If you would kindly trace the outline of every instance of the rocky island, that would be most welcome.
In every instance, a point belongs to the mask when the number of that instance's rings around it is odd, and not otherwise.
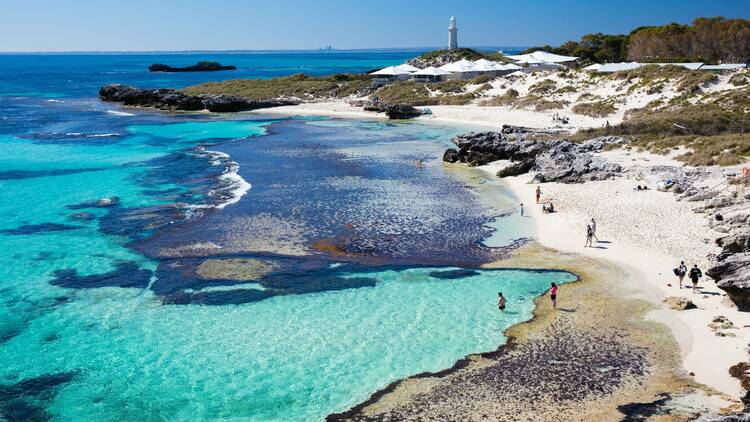
[[[236,70],[236,67],[232,65],[221,65],[220,63],[212,61],[201,61],[194,65],[183,67],[174,67],[164,64],[159,64],[159,63],[150,65],[148,69],[152,72],[200,72],[213,71]]]

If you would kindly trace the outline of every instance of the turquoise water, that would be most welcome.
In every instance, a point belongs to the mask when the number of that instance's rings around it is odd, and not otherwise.
[[[160,420],[235,420],[308,421],[348,409],[394,381],[416,373],[446,369],[467,354],[493,350],[506,341],[503,330],[532,316],[533,300],[551,284],[573,281],[569,273],[475,269],[498,256],[495,249],[529,234],[528,222],[515,215],[516,201],[502,185],[475,172],[471,180],[443,166],[439,158],[451,136],[471,128],[311,118],[285,119],[241,115],[165,114],[142,110],[124,110],[95,100],[85,84],[71,89],[69,79],[29,78],[15,83],[35,92],[61,92],[60,101],[0,96],[5,113],[0,120],[0,345],[0,419],[81,421]],[[259,259],[274,268],[270,273],[236,281],[227,277],[203,278],[194,271],[204,262],[225,259]],[[498,290],[508,297],[509,311],[501,315],[495,307]],[[108,60],[97,58],[97,73],[121,60],[116,54]],[[336,255],[313,246],[322,239],[336,247]],[[416,159],[424,159],[424,167],[413,166]]]

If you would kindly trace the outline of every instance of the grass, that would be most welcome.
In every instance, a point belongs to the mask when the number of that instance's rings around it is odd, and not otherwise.
[[[728,81],[730,85],[737,86],[744,86],[750,83],[746,74],[739,73],[735,73],[737,74],[732,75]]]
[[[487,83],[491,82],[494,78],[494,77],[484,74],[486,75],[480,75],[473,78],[468,82],[473,85],[478,85]]]
[[[567,85],[557,90],[553,93],[556,94],[575,93],[577,92],[577,89],[574,87],[570,85]]]
[[[605,117],[615,112],[616,109],[612,103],[608,101],[597,101],[595,102],[589,102],[581,103],[577,104],[572,107],[572,112],[578,114],[596,118]]]
[[[676,158],[690,165],[732,165],[746,162],[750,152],[750,86],[724,92],[705,95],[699,103],[692,103],[683,97],[678,101],[671,101],[665,104],[662,100],[653,102],[642,109],[631,112],[621,124],[606,128],[583,130],[574,136],[578,139],[586,139],[606,134],[626,136],[631,139],[630,145],[657,153],[666,153],[681,145],[690,151]]]
[[[364,95],[370,93],[372,84],[370,78],[365,75],[343,74],[321,77],[314,77],[303,74],[289,76],[269,79],[238,79],[219,82],[209,82],[184,88],[183,92],[189,95],[199,95],[204,94],[240,96],[252,100],[264,100],[285,97],[295,97],[303,99],[310,98],[344,98],[353,94]]]
[[[702,86],[718,82],[718,75],[709,72],[691,71],[682,76],[682,77],[677,83],[676,88],[678,92],[695,93],[701,90]]]
[[[550,79],[545,79],[530,86],[529,90],[529,94],[533,94],[540,95],[550,94],[557,86],[556,82]]]
[[[411,81],[405,82],[396,82],[379,88],[373,95],[377,96],[382,101],[389,104],[404,104],[414,106],[441,105],[463,105],[468,103],[475,98],[474,93],[467,93],[462,90],[458,90],[459,86],[465,87],[466,81],[449,81],[441,83],[428,85]],[[437,95],[431,95],[430,91],[437,92]]]

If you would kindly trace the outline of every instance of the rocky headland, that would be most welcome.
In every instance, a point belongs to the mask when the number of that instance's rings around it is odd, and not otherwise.
[[[242,97],[222,95],[203,95],[193,96],[174,89],[141,89],[119,84],[112,84],[101,87],[99,95],[103,101],[121,103],[127,106],[147,107],[173,111],[194,111],[207,110],[213,112],[236,112],[300,104],[298,99],[282,99],[250,100]]]

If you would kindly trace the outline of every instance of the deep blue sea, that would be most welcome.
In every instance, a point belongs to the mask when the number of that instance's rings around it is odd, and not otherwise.
[[[96,99],[101,84],[122,83],[143,87],[181,87],[206,81],[235,78],[364,71],[401,62],[420,53],[416,51],[379,52],[187,54],[0,55],[0,377],[0,419],[29,421],[218,420],[285,421],[322,420],[328,413],[344,411],[394,381],[421,372],[443,370],[467,354],[493,350],[505,342],[504,329],[532,316],[533,300],[553,282],[571,282],[575,277],[565,272],[479,269],[502,255],[502,247],[531,234],[531,223],[516,213],[516,201],[503,185],[475,170],[444,166],[440,158],[453,135],[473,129],[426,124],[249,114],[170,113],[125,108]],[[204,59],[238,66],[236,71],[197,73],[148,73],[149,64],[190,65]],[[511,309],[500,315],[495,306],[497,291],[504,291]]]

